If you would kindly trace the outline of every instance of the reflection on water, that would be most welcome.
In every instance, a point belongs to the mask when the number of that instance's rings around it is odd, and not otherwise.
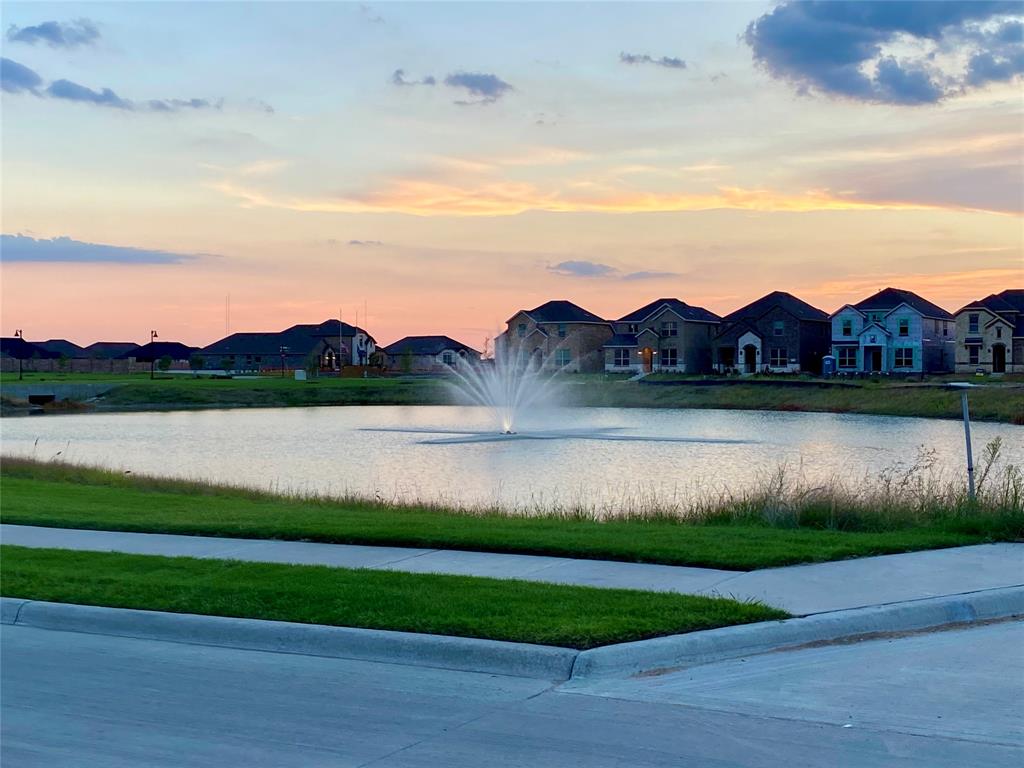
[[[921,447],[936,451],[937,469],[950,477],[963,470],[963,427],[958,421],[852,415],[706,410],[578,408],[540,414],[520,432],[546,433],[549,439],[485,440],[491,419],[483,409],[453,406],[374,406],[109,414],[5,419],[2,424],[3,453],[61,459],[136,472],[215,481],[290,492],[338,495],[348,493],[391,500],[425,500],[473,506],[529,507],[554,505],[610,508],[633,505],[638,498],[685,504],[701,492],[750,488],[784,464],[809,481],[856,480],[900,461],[912,463]],[[1005,461],[1024,464],[1024,426],[979,423],[972,425],[976,454],[988,440],[1003,436]]]

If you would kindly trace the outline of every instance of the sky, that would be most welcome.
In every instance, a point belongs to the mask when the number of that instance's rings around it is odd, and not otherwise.
[[[889,285],[913,290],[952,311],[976,298],[1024,283],[1024,88],[1024,15],[1018,2],[439,3],[2,3],[0,322],[4,336],[22,328],[26,339],[146,341],[154,328],[162,339],[204,345],[235,331],[269,331],[340,316],[368,328],[381,344],[412,334],[446,334],[479,349],[517,310],[564,298],[612,320],[658,297],[676,297],[724,315],[772,290],[785,290],[829,312]]]

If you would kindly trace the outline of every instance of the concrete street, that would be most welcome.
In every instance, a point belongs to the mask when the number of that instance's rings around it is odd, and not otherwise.
[[[759,600],[797,615],[803,615],[1024,585],[1024,543],[989,544],[744,572],[647,564],[494,553],[346,545],[299,542],[68,529],[0,524],[0,540],[6,544],[25,546],[297,564],[311,564],[422,573],[444,573],[579,585],[690,593]]]
[[[148,766],[488,766],[686,766],[690,768],[837,766],[1010,767],[1024,763],[1020,705],[1024,691],[1024,622],[1005,622],[966,629],[766,655],[629,680],[596,680],[555,687],[541,681],[415,667],[237,650],[6,626],[2,630],[2,737],[0,759],[5,766],[129,767]]]

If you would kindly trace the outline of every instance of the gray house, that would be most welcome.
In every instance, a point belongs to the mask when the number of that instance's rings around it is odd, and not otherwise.
[[[430,336],[408,336],[388,346],[383,349],[389,370],[416,373],[443,373],[448,371],[461,360],[473,364],[478,364],[481,359],[481,353],[470,347],[447,336],[439,335]]]
[[[717,332],[721,317],[702,307],[690,305],[676,298],[660,298],[612,322],[614,334],[604,345],[605,370],[609,372],[673,372],[700,373],[709,371],[711,366],[711,342]]]
[[[952,371],[955,346],[955,324],[953,316],[945,310],[910,291],[893,288],[886,288],[856,304],[844,306],[831,315],[832,333],[832,354],[836,357],[838,370],[842,372],[915,373]]]
[[[205,368],[235,371],[251,371],[306,368],[312,365],[325,370],[336,370],[345,365],[369,365],[376,348],[374,339],[363,329],[335,320],[328,320],[318,324],[298,324],[279,332],[258,333],[248,332],[232,334],[203,348],[197,354],[203,358]]]

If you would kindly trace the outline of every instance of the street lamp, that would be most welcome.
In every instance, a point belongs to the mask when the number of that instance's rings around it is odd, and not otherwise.
[[[19,369],[19,381],[23,380],[23,359],[22,354],[21,352],[18,353]],[[21,329],[17,329],[14,334],[15,338],[23,340],[23,332]]]
[[[285,373],[286,357],[290,347],[282,345],[279,350],[281,357],[281,377],[284,378],[285,377]]]
[[[970,422],[968,398],[968,389],[980,386],[967,382],[956,382],[949,385],[953,388],[959,389],[961,393],[962,412],[966,445],[967,470],[968,474],[968,494],[971,501],[975,501],[975,487],[973,457],[970,429]]]
[[[153,349],[150,350],[151,362],[151,380],[155,378],[154,368],[155,364],[155,353]],[[150,344],[152,345],[158,336],[157,332],[154,330],[150,330]]]

